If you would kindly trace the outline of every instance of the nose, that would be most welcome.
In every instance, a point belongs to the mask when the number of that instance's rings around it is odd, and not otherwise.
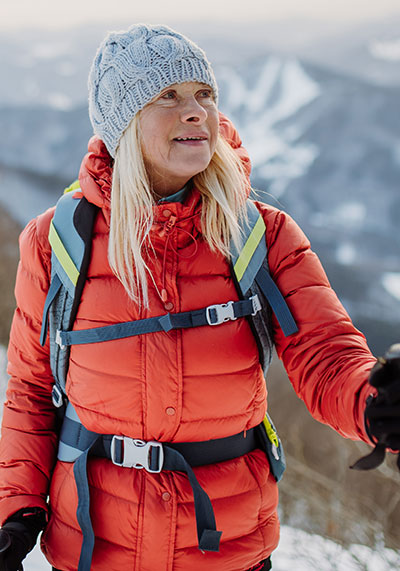
[[[184,123],[189,122],[193,122],[199,124],[203,123],[207,119],[208,115],[206,109],[199,103],[195,97],[191,97],[186,99],[182,107],[181,114],[181,121]]]

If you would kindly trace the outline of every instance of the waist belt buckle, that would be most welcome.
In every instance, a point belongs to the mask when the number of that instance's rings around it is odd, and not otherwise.
[[[208,324],[214,326],[230,320],[235,320],[237,319],[234,314],[234,310],[233,301],[230,301],[225,304],[221,304],[211,305],[206,308],[206,317]]]
[[[155,441],[150,441],[146,442],[139,439],[134,439],[124,436],[114,435],[111,441],[111,460],[115,465],[128,468],[143,469],[150,473],[158,473],[162,470],[164,458],[164,453],[162,444]],[[158,465],[156,469],[151,464],[153,449],[158,449]],[[117,454],[123,460],[119,462],[117,459]]]

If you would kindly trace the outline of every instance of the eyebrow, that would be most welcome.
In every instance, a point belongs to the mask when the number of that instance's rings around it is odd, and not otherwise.
[[[165,88],[161,91],[159,95],[161,95],[170,91],[176,91],[180,84],[174,84],[170,86]],[[213,91],[211,87],[207,84],[203,83],[199,83],[198,85],[198,89],[196,90],[207,89]]]

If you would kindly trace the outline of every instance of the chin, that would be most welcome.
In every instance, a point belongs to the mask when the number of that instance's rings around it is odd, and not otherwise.
[[[195,165],[192,164],[190,170],[185,170],[183,168],[181,172],[183,176],[187,176],[188,180],[198,174],[206,170],[210,163],[210,160],[202,162],[195,166]]]

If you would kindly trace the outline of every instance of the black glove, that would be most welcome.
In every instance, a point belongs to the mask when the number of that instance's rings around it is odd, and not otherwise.
[[[375,468],[383,462],[387,447],[399,453],[400,449],[400,344],[392,345],[383,358],[379,358],[370,375],[369,381],[371,385],[377,389],[377,396],[368,398],[365,411],[366,427],[371,440],[375,445],[374,451],[354,464],[352,468],[363,470]],[[397,459],[397,464],[400,470],[400,454]]]
[[[23,570],[22,561],[33,548],[36,542],[38,534],[44,527],[46,523],[46,512],[41,508],[28,508],[20,510],[11,516],[4,524],[0,530],[0,571],[18,571]]]

